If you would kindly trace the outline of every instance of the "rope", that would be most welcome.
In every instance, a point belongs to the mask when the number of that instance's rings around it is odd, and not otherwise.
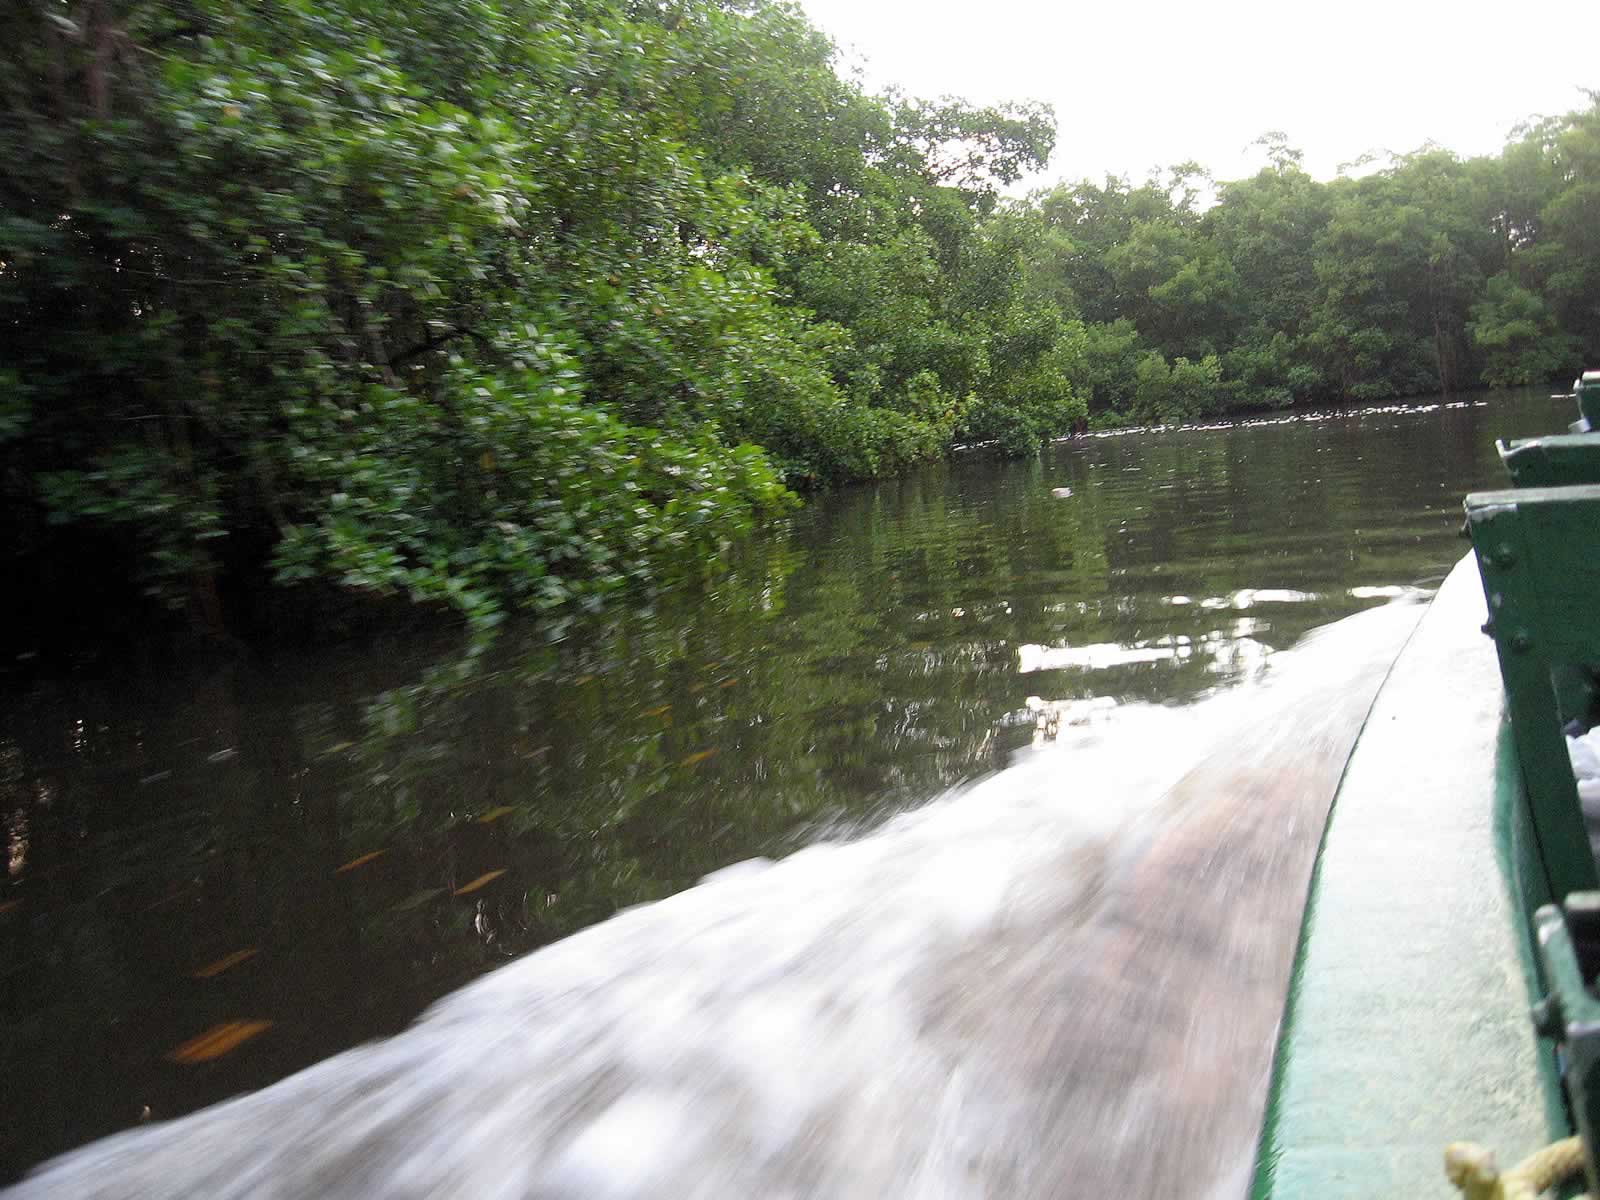
[[[1445,1171],[1450,1180],[1467,1200],[1535,1200],[1546,1191],[1583,1170],[1584,1158],[1581,1139],[1575,1136],[1551,1144],[1535,1152],[1507,1172],[1498,1171],[1491,1151],[1475,1143],[1459,1142],[1452,1144],[1445,1149]]]

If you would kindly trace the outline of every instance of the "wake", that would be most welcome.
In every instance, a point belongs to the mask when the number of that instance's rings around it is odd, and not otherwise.
[[[109,1138],[48,1164],[8,1194],[22,1198],[334,1198],[915,1197],[942,1198],[1243,1193],[1312,861],[1339,774],[1383,675],[1422,611],[1404,601],[1354,615],[1274,657],[1263,678],[1183,709],[1139,706],[1097,711],[1006,771],[944,796],[858,840],[815,844],[781,861],[732,866],[673,898],[632,910],[500,969],[439,1002],[407,1033],[342,1054],[268,1088],[182,1119]]]

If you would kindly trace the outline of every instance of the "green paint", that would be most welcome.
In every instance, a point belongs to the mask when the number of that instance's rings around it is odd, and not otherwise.
[[[1493,1147],[1504,1163],[1572,1130],[1551,1041],[1535,1035],[1524,1009],[1551,984],[1563,1004],[1562,1030],[1600,1021],[1600,1005],[1586,991],[1557,909],[1550,899],[1595,888],[1596,872],[1561,731],[1564,721],[1593,709],[1600,640],[1592,600],[1600,591],[1600,567],[1590,555],[1600,518],[1600,438],[1567,436],[1499,442],[1502,460],[1519,490],[1472,494],[1465,504],[1505,695],[1503,720],[1482,643],[1473,646],[1460,591],[1471,579],[1460,567],[1426,619],[1422,648],[1407,648],[1375,710],[1338,798],[1315,874],[1272,1080],[1251,1197],[1427,1194],[1444,1190],[1439,1155],[1450,1140],[1475,1140]],[[1578,1108],[1600,1125],[1600,1053],[1569,1043]],[[1579,389],[1583,416],[1592,422],[1600,405],[1600,373]],[[1458,750],[1440,744],[1439,698],[1452,697],[1446,734]],[[1437,625],[1453,586],[1451,629],[1445,636]],[[1396,934],[1386,942],[1372,938],[1379,921]],[[1430,747],[1426,766],[1414,761],[1420,744]],[[1491,858],[1501,886],[1487,884]],[[1446,635],[1456,648],[1439,654]]]
[[[1600,1192],[1600,1174],[1596,1170],[1594,1151],[1596,1135],[1600,1130],[1600,1002],[1590,993],[1579,957],[1580,948],[1592,953],[1600,904],[1600,892],[1569,895],[1562,906],[1545,905],[1535,914],[1540,962],[1550,990],[1535,1012],[1535,1022],[1541,1034],[1560,1043],[1566,1063],[1565,1081],[1585,1150],[1585,1171],[1590,1193]]]
[[[1468,524],[1481,573],[1511,719],[1541,854],[1555,896],[1596,888],[1597,876],[1560,727],[1591,699],[1587,667],[1600,657],[1600,629],[1594,618],[1593,597],[1600,594],[1600,564],[1590,554],[1594,531],[1600,528],[1600,486],[1479,493],[1467,497]]]
[[[1600,483],[1600,438],[1585,434],[1570,434],[1547,437],[1498,442],[1499,453],[1514,485],[1520,488],[1565,486]]]
[[[1545,996],[1547,988],[1542,967],[1534,948],[1534,913],[1550,901],[1549,886],[1541,862],[1510,724],[1502,720],[1497,741],[1495,760],[1495,858],[1510,903],[1516,936],[1514,940],[1525,995],[1531,998]],[[1546,1126],[1551,1141],[1571,1134],[1571,1123],[1559,1080],[1553,1043],[1541,1038],[1536,1045]]]
[[[1503,874],[1518,853],[1504,770],[1497,771],[1497,736],[1502,720],[1494,656],[1476,628],[1482,615],[1470,566],[1463,562],[1448,580],[1391,673],[1366,724],[1334,806],[1313,885],[1278,1051],[1251,1195],[1255,1200],[1445,1194],[1441,1151],[1452,1139],[1482,1140],[1511,1162],[1548,1140],[1555,1103],[1526,1013],[1532,995],[1523,927],[1527,910],[1521,888],[1542,886],[1542,870],[1524,884]]]
[[[1589,371],[1580,378],[1577,395],[1582,424],[1586,427],[1582,432],[1600,430],[1600,371]]]

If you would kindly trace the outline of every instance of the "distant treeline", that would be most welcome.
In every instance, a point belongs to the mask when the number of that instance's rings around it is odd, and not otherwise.
[[[1259,139],[1272,164],[1251,179],[1215,184],[1190,163],[1135,187],[1121,179],[1058,186],[992,218],[1024,229],[1025,304],[1059,314],[1081,343],[1070,377],[1097,424],[1173,422],[1305,402],[1369,401],[1429,392],[1567,381],[1586,362],[1600,361],[1600,94],[1590,94],[1590,108],[1520,128],[1499,157],[1462,160],[1444,149],[1424,148],[1359,177],[1319,183],[1300,170],[1301,155],[1277,132]],[[1195,200],[1214,189],[1215,203],[1200,212]]]
[[[1211,183],[1187,166],[1142,184],[1084,182],[1006,203],[1001,190],[1045,164],[1057,132],[1048,108],[869,95],[838,73],[834,47],[791,6],[751,0],[16,0],[0,16],[0,479],[17,621],[159,601],[214,631],[246,624],[270,585],[292,585],[319,612],[339,593],[450,605],[484,629],[511,607],[564,612],[716,556],[729,539],[794,502],[791,489],[880,476],[978,442],[1015,454],[1090,424],[1179,421],[1267,406],[1542,380],[1600,351],[1600,106],[1529,127],[1495,160],[1425,150],[1356,181],[1313,182],[1280,136],[1264,139],[1273,165],[1200,210]]]

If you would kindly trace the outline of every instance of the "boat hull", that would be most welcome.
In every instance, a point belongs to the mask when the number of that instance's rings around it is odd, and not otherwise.
[[[1255,1197],[1453,1196],[1442,1169],[1443,1146],[1464,1137],[1494,1146],[1507,1163],[1568,1132],[1550,1052],[1537,1041],[1527,1007],[1540,994],[1528,935],[1532,911],[1547,900],[1505,717],[1494,646],[1480,631],[1486,605],[1471,555],[1453,570],[1391,670],[1353,752],[1333,807],[1313,880],[1274,1066],[1273,1079],[1251,1194]]]

